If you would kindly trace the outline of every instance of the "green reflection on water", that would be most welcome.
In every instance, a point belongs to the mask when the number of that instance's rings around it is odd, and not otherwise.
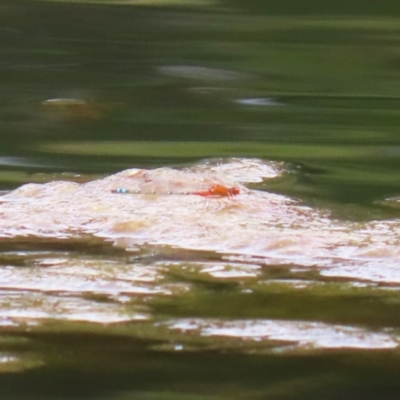
[[[393,294],[388,291],[384,291],[352,288],[345,285],[311,285],[303,289],[297,289],[284,284],[269,284],[264,287],[247,285],[245,286],[253,288],[246,294],[228,287],[218,290],[199,291],[194,295],[171,301],[167,299],[161,299],[155,303],[155,310],[160,313],[175,317],[200,317],[229,319],[230,318],[244,319],[248,318],[269,319],[322,321],[331,323],[365,325],[371,328],[380,328],[390,326],[400,327],[399,311],[400,305],[397,293]]]
[[[0,119],[2,123],[1,147],[4,154],[47,160],[52,167],[79,171],[86,169],[104,172],[134,165],[158,165],[214,156],[243,154],[310,164],[327,172],[310,175],[309,192],[324,194],[329,187],[329,198],[343,199],[343,186],[351,176],[338,165],[328,164],[325,160],[345,158],[353,161],[351,185],[359,186],[359,192],[343,200],[361,203],[396,194],[400,186],[395,176],[400,166],[398,159],[399,93],[397,42],[400,34],[397,13],[392,2],[382,4],[309,1],[300,7],[295,1],[253,1],[246,3],[226,1],[192,9],[169,3],[157,4],[155,8],[119,6],[113,1],[106,5],[19,1],[8,2],[0,21],[2,26],[0,51],[5,60],[1,65]],[[46,107],[42,104],[51,99],[70,99],[83,106],[60,109]],[[53,151],[71,154],[63,157],[39,151],[51,141]],[[124,147],[118,150],[114,143],[120,142]],[[64,19],[50,18],[62,14]],[[99,148],[108,141],[106,150]],[[113,159],[98,156],[109,154]],[[368,163],[368,175],[363,171]]]
[[[182,6],[205,5],[212,4],[215,0],[40,0],[38,1],[60,2],[64,3],[99,4],[122,5],[143,6],[147,6],[151,5],[158,6]]]
[[[142,141],[122,142],[109,141],[105,142],[97,141],[95,142],[71,142],[40,145],[39,150],[52,153],[81,154],[88,155],[161,157],[203,158],[210,157],[231,157],[235,156],[242,157],[259,157],[268,159],[281,158],[301,160],[305,158],[309,159],[320,158],[326,159],[366,157],[381,156],[387,152],[386,147],[380,148],[372,147],[330,146],[294,145],[290,147],[286,145],[268,144],[261,142],[199,142],[195,141],[189,142],[166,142],[158,141],[146,142]]]

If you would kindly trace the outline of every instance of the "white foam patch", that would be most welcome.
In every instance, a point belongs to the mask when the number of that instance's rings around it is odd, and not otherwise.
[[[267,162],[257,159],[249,159],[233,158],[229,160],[229,162],[221,160],[211,160],[207,162],[204,162],[190,169],[191,171],[209,174],[220,174],[225,177],[233,180],[237,182],[243,182],[252,183],[261,182],[265,179],[270,179],[275,178],[283,174],[284,170],[284,166],[283,163],[275,162]]]
[[[383,283],[400,284],[400,270],[398,261],[377,260],[366,262],[362,259],[357,261],[352,261],[340,262],[326,269],[322,268],[320,274],[327,277],[344,278],[351,280],[356,280],[367,281],[377,283]]]
[[[361,224],[334,220],[328,212],[305,206],[285,196],[247,189],[243,183],[254,182],[278,176],[284,172],[282,164],[270,163],[254,159],[232,159],[225,162],[214,160],[183,170],[163,168],[152,170],[131,169],[108,177],[83,184],[68,182],[51,182],[47,184],[28,184],[0,198],[0,238],[11,238],[29,236],[47,238],[68,238],[94,235],[128,249],[135,249],[144,244],[155,246],[168,246],[178,250],[198,250],[215,252],[247,261],[252,260],[265,264],[292,264],[312,268],[320,268],[325,275],[392,283],[398,283],[399,279],[396,266],[400,260],[400,220],[377,221]],[[228,188],[235,187],[241,192],[237,195],[224,198],[209,198],[194,194],[200,192],[208,192],[213,185],[222,185]],[[125,283],[106,283],[103,279],[103,290],[130,291]],[[158,290],[157,286],[137,283],[137,290]],[[64,282],[67,289],[78,286],[72,275]],[[94,290],[101,284],[88,280],[82,284]],[[120,187],[128,189],[132,194],[117,194],[112,191]],[[228,270],[213,271],[228,276]],[[50,287],[61,285],[48,280]],[[10,285],[18,284],[10,277]],[[31,280],[31,284],[34,288],[38,283]]]
[[[172,295],[171,288],[167,285],[157,284],[163,278],[159,268],[144,266],[139,264],[133,265],[127,264],[109,263],[108,267],[101,266],[99,261],[69,260],[61,264],[57,262],[53,267],[39,268],[26,268],[4,267],[0,269],[0,290],[10,290],[33,291],[45,293],[83,294],[88,293],[118,296],[123,294],[132,296],[155,295]],[[46,260],[44,264],[48,264],[51,260]]]
[[[261,271],[261,267],[259,265],[243,264],[216,263],[211,263],[211,264],[204,266],[200,269],[200,273],[208,275],[214,278],[227,280],[232,279],[254,278],[260,275]]]
[[[295,321],[265,320],[239,320],[233,321],[190,319],[183,319],[174,321],[167,323],[170,329],[193,334],[196,333],[202,336],[221,338],[228,338],[242,340],[287,342],[300,348],[305,347],[328,349],[339,349],[343,348],[364,349],[392,349],[398,347],[398,339],[390,334],[371,332],[365,329],[339,325],[333,325],[317,322]]]
[[[133,306],[129,312],[125,307],[112,303],[108,303],[92,301],[83,298],[62,296],[64,297],[50,296],[42,293],[16,292],[3,293],[3,291],[0,295],[0,326],[4,322],[12,321],[13,325],[18,324],[36,324],[44,320],[77,321],[104,324],[112,324],[132,321],[145,320],[149,316],[141,312],[135,312]]]

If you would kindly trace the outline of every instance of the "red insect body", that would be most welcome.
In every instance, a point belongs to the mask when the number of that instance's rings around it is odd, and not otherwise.
[[[207,197],[232,197],[238,195],[240,192],[239,188],[235,187],[231,187],[231,188],[223,186],[224,185],[215,184],[205,191],[199,191],[193,192],[190,194],[197,195]]]

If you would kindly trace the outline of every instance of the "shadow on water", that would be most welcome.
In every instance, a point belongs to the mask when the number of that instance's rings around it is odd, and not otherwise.
[[[66,337],[60,336],[55,337],[43,335],[41,345],[57,354],[58,361],[71,366],[45,368],[16,375],[5,374],[0,377],[0,394],[18,399],[83,399],[176,399],[199,399],[246,398],[259,399],[267,397],[274,399],[317,399],[321,398],[334,399],[344,396],[360,399],[385,397],[394,400],[399,387],[397,376],[398,358],[387,353],[369,354],[323,354],[317,357],[301,356],[287,358],[279,356],[268,357],[212,352],[189,353],[147,352],[147,342],[135,342],[109,338],[70,334]],[[385,375],[385,385],[381,380],[383,371]],[[93,371],[93,365],[101,366]],[[47,377],[46,381],[42,380],[43,375]]]

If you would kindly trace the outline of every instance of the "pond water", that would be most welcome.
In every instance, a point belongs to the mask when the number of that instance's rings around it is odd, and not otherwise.
[[[23,399],[209,400],[224,399],[398,399],[400,362],[400,71],[400,16],[396,2],[354,1],[235,0],[3,1],[0,6],[0,392],[2,398]]]

